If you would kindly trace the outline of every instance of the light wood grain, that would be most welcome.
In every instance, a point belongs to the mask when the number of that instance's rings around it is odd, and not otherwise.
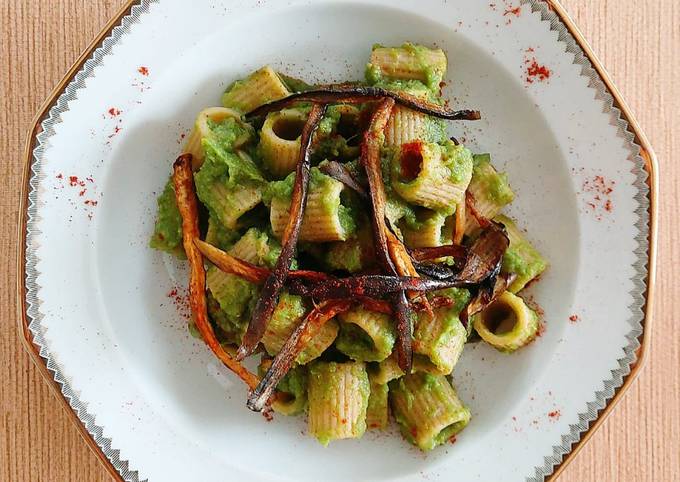
[[[614,412],[561,477],[560,481],[680,481],[680,322],[673,316],[680,313],[680,240],[677,213],[680,206],[680,144],[678,122],[680,118],[680,2],[672,0],[562,0],[607,67],[647,133],[660,159],[661,179],[659,258],[656,306],[650,356],[639,378]],[[0,310],[2,322],[0,326],[0,481],[109,481],[109,476],[86,446],[22,348],[16,327],[15,260],[20,178],[22,170],[20,152],[32,116],[58,80],[114,12],[123,4],[122,0],[3,0],[0,4],[0,102],[1,148],[0,219],[4,220],[0,228]]]

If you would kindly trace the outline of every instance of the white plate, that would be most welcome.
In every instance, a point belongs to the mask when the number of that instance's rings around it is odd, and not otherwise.
[[[360,2],[304,1],[145,1],[115,21],[117,25],[58,90],[30,141],[30,185],[26,185],[25,255],[21,261],[27,338],[103,456],[123,480],[451,480],[541,480],[552,473],[623,385],[640,359],[650,284],[649,265],[654,235],[650,226],[653,155],[646,164],[625,115],[571,32],[573,25],[541,0],[468,2],[364,0]],[[552,265],[530,294],[544,308],[547,330],[536,343],[512,356],[502,355],[481,344],[467,348],[454,376],[463,400],[470,405],[474,419],[456,442],[424,455],[406,444],[397,434],[367,434],[362,440],[337,442],[325,449],[304,434],[304,420],[279,417],[270,423],[245,408],[245,390],[186,329],[185,309],[167,294],[186,283],[185,274],[173,260],[147,248],[154,221],[156,197],[198,110],[218,103],[226,84],[264,64],[315,82],[361,77],[372,43],[398,44],[406,40],[441,46],[448,54],[450,68],[445,92],[454,105],[481,109],[483,121],[452,124],[452,132],[476,152],[490,152],[496,165],[507,171],[517,195],[511,210]],[[549,79],[531,74],[531,65],[549,68]],[[613,192],[601,193],[600,180]]]

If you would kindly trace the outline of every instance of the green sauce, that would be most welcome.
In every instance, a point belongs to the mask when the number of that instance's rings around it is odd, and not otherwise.
[[[162,193],[157,200],[158,209],[154,232],[150,241],[149,246],[152,248],[168,252],[182,259],[186,258],[182,244],[182,219],[176,201],[174,186],[171,178],[168,180]]]

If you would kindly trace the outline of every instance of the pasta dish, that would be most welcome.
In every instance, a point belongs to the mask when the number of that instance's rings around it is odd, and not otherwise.
[[[457,123],[479,120],[479,111],[450,109],[440,90],[448,67],[444,51],[408,43],[398,47],[373,46],[364,81],[313,86],[265,66],[226,88],[221,105],[201,111],[158,201],[158,214],[150,246],[187,261],[189,271],[190,331],[249,387],[246,406],[253,411],[308,416],[308,432],[326,446],[331,440],[362,437],[366,430],[384,430],[394,418],[406,440],[425,451],[450,440],[470,422],[470,410],[457,395],[451,376],[467,342],[483,342],[502,352],[511,353],[535,339],[539,326],[538,314],[518,294],[548,266],[514,221],[501,212],[515,197],[505,174],[497,171],[488,154],[474,153],[451,135]],[[241,362],[250,355],[260,357],[257,374],[247,369]]]

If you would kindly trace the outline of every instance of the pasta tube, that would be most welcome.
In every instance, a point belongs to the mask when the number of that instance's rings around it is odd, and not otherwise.
[[[237,109],[242,112],[247,113],[260,106],[269,102],[283,98],[291,94],[276,72],[270,66],[266,66],[251,74],[250,76],[243,80],[237,81],[226,91],[222,98],[223,106]]]
[[[401,146],[392,158],[391,169],[392,186],[401,197],[414,204],[432,209],[442,210],[450,214],[455,211],[455,206],[464,200],[465,192],[472,176],[473,163],[470,151],[463,146],[455,145],[451,140],[442,145],[417,141]]]
[[[537,314],[518,296],[506,291],[480,313],[473,317],[473,326],[482,339],[498,350],[503,352],[510,353],[526,345],[535,338],[539,327]]]
[[[470,411],[460,401],[454,389],[444,376],[424,373],[413,373],[390,383],[390,402],[397,421],[405,438],[424,451],[430,450],[446,441],[462,430],[470,420]]]
[[[426,313],[421,313],[415,326],[413,347],[415,356],[414,365],[418,371],[426,371],[430,373],[447,375],[452,372],[462,352],[467,339],[467,330],[459,320],[457,310],[448,308],[434,309],[434,316],[430,316]]]
[[[334,362],[316,362],[309,367],[308,398],[309,407],[308,422],[309,432],[318,439],[321,444],[326,445],[332,440],[362,437],[366,429],[366,414],[370,389],[369,379],[363,362],[338,363]]]
[[[444,215],[440,212],[427,210],[423,212],[416,213],[416,223],[403,222],[401,225],[401,231],[406,245],[410,248],[419,248],[436,247],[451,243],[452,239],[453,217]]]
[[[299,237],[300,241],[324,242],[331,241],[345,241],[354,232],[356,225],[351,210],[345,203],[342,195],[346,187],[340,182],[323,174],[316,168],[312,168],[308,196]],[[273,233],[278,237],[282,236],[290,215],[290,190],[295,177],[292,172],[286,179],[270,185],[271,206],[270,219]]]
[[[447,59],[445,53],[440,49],[430,49],[423,46],[406,43],[402,46],[394,48],[378,47],[374,48],[371,54],[370,63],[371,67],[379,71],[381,75],[397,79],[408,79],[419,80],[432,89],[437,89],[447,70]]]
[[[341,320],[340,333],[336,342],[336,347],[351,358],[360,361],[382,361],[390,355],[395,342],[394,323],[388,315],[367,310],[362,307],[358,307],[337,316]]]
[[[531,281],[538,277],[547,268],[547,262],[541,255],[529,242],[511,219],[502,215],[500,215],[494,218],[496,221],[502,223],[506,228],[510,243],[509,247],[504,255],[502,271],[506,273],[511,273],[516,275],[515,279],[508,288],[508,291],[515,293],[519,292]]]
[[[402,377],[404,373],[399,366],[396,356],[392,355],[384,360],[377,364],[377,368],[372,373],[372,380],[378,384],[386,384],[395,379]]]
[[[477,215],[487,219],[491,219],[498,215],[503,207],[512,202],[514,198],[514,194],[509,185],[506,173],[498,173],[495,168],[491,165],[490,157],[487,153],[482,155],[475,155],[473,159],[474,164],[472,178],[470,182],[468,190],[474,200],[474,207]],[[479,225],[474,215],[468,206],[466,216],[466,223],[465,234],[469,236],[475,234],[479,229]]]
[[[300,138],[307,116],[299,110],[288,109],[269,114],[264,122],[260,135],[259,149],[265,166],[275,178],[282,178],[294,171],[300,154]]]

